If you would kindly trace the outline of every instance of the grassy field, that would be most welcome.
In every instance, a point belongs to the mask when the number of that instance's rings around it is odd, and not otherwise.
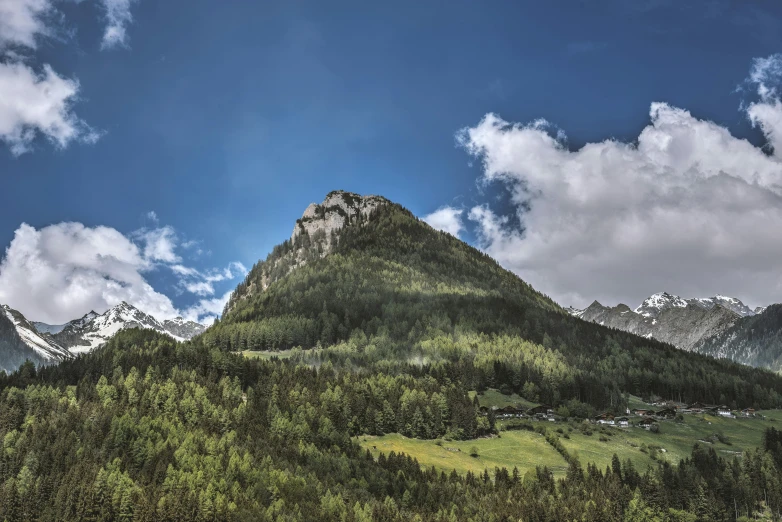
[[[438,469],[449,471],[453,469],[462,474],[467,472],[482,473],[485,468],[492,470],[496,467],[505,467],[511,470],[515,465],[522,474],[544,464],[559,474],[564,473],[567,465],[563,457],[552,448],[540,434],[528,431],[503,432],[501,437],[486,438],[466,441],[443,441],[441,446],[430,440],[411,439],[397,434],[390,434],[379,437],[364,436],[359,439],[362,446],[368,449],[376,456],[381,452],[388,454],[392,451],[399,453],[405,453],[415,457],[422,466],[429,467],[434,466]],[[478,448],[478,457],[469,456],[473,447]]]
[[[526,408],[537,406],[537,404],[529,401],[516,394],[508,395],[504,395],[497,390],[490,389],[478,395],[479,402],[481,406],[502,408],[506,406],[522,406]],[[477,391],[470,391],[469,395],[472,400],[475,396]]]
[[[706,415],[684,415],[684,422],[666,421],[660,423],[660,432],[656,434],[636,427],[624,428],[590,426],[592,435],[583,434],[577,424],[540,422],[534,424],[557,434],[569,453],[578,457],[582,464],[595,463],[601,470],[610,465],[614,453],[623,461],[631,459],[639,472],[654,464],[651,454],[655,454],[658,460],[667,460],[674,463],[689,455],[695,442],[713,448],[723,456],[739,455],[743,450],[759,446],[765,429],[770,426],[782,427],[782,410],[761,412],[766,418],[730,419]],[[395,434],[378,437],[363,436],[359,439],[361,444],[375,455],[392,451],[406,453],[418,459],[422,466],[433,466],[446,471],[456,469],[460,474],[467,471],[482,472],[484,468],[505,467],[512,469],[515,465],[523,473],[540,465],[549,466],[557,476],[563,474],[566,468],[565,460],[538,433],[527,431],[502,431],[499,437],[479,439],[470,441],[443,441],[441,447],[431,440],[411,439]],[[471,447],[478,448],[479,458],[470,457]],[[715,435],[720,434],[723,442]]]
[[[239,352],[244,356],[249,358],[253,358],[270,359],[275,357],[281,359],[286,359],[290,357],[293,352],[289,350],[283,351],[248,351]]]

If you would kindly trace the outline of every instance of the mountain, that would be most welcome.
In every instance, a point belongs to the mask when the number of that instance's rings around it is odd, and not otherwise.
[[[709,298],[686,299],[664,292],[652,295],[634,310],[622,303],[614,307],[607,307],[595,301],[584,310],[569,308],[568,313],[581,319],[649,338],[653,338],[673,345],[683,350],[692,351],[698,343],[706,339],[720,334],[733,325],[741,318],[754,316],[756,312],[737,299],[720,295]]]
[[[14,326],[15,332],[18,337],[28,348],[33,353],[39,358],[41,363],[49,363],[58,362],[72,357],[69,351],[55,340],[48,334],[38,332],[32,323],[27,320],[24,315],[4,304],[0,309],[1,314]]]
[[[207,328],[203,325],[191,320],[187,320],[181,317],[175,317],[177,318],[164,320],[162,323],[162,327],[164,331],[177,338],[186,339],[190,339],[202,333]]]
[[[15,324],[5,313],[0,313],[0,372],[11,373],[24,363],[27,359],[39,365],[47,363],[47,359],[23,342],[17,331]]]
[[[7,324],[0,334],[0,368],[11,372],[27,359],[37,364],[51,364],[71,358],[76,354],[88,352],[105,343],[119,331],[129,328],[141,328],[150,329],[170,336],[179,341],[189,339],[201,333],[207,328],[203,325],[179,317],[161,322],[127,303],[123,302],[100,314],[92,311],[80,318],[61,325],[50,325],[45,323],[28,321],[21,313],[5,305],[0,310],[0,316],[14,328],[12,330]]]
[[[68,323],[59,331],[51,336],[53,340],[73,353],[83,353],[88,352],[105,343],[119,331],[129,328],[137,328],[150,329],[169,335],[180,341],[190,338],[200,333],[206,328],[202,325],[190,321],[186,321],[180,317],[162,322],[123,301],[100,315],[92,311],[81,318]]]
[[[735,322],[728,328],[708,338],[703,339],[692,348],[699,353],[732,360],[739,363],[757,367],[765,367],[777,372],[782,371],[782,304],[775,304],[764,309],[761,313],[749,315]]]
[[[126,307],[79,321],[79,328],[135,322],[146,327],[121,329],[99,349],[62,363],[0,375],[0,438],[4,446],[0,469],[0,520],[279,520],[326,521],[563,520],[734,519],[737,505],[748,518],[761,510],[777,513],[782,507],[782,485],[771,479],[758,488],[755,477],[778,477],[782,471],[782,436],[776,430],[729,447],[716,435],[686,454],[674,431],[703,423],[691,440],[714,431],[696,417],[665,421],[658,433],[633,429],[635,444],[616,444],[620,429],[589,425],[597,413],[625,414],[630,395],[768,409],[782,406],[782,377],[771,372],[679,350],[670,345],[577,319],[483,253],[421,221],[401,206],[384,199],[362,214],[367,197],[338,192],[316,207],[302,228],[254,267],[236,291],[224,316],[203,333],[182,344],[156,330],[154,322]],[[494,452],[503,423],[482,402],[490,388],[522,397],[571,420],[537,423],[516,418],[503,426],[522,430],[502,434],[503,439],[535,448],[501,460],[522,469],[485,471],[480,452]],[[435,469],[415,459],[418,452],[442,452]],[[734,454],[755,444],[761,446],[735,464]],[[236,352],[249,349],[276,351],[258,358]],[[476,462],[450,471],[455,458]],[[598,444],[604,451],[573,451]],[[624,459],[608,457],[619,445]],[[676,307],[656,311],[657,321]]]
[[[446,233],[436,231],[401,206],[381,197],[337,191],[328,194],[322,203],[309,204],[289,239],[274,248],[266,259],[257,263],[233,294],[220,321],[198,338],[201,342],[227,351],[304,349],[303,361],[317,366],[327,360],[365,368],[377,364],[449,364],[461,360],[463,377],[479,390],[482,386],[501,387],[536,401],[558,404],[568,395],[599,409],[622,403],[624,394],[671,397],[673,389],[680,400],[719,403],[740,395],[734,385],[739,378],[742,394],[769,377],[760,372],[677,350],[673,345],[654,339],[650,329],[661,325],[681,334],[668,336],[670,342],[688,346],[740,318],[738,314],[718,304],[721,300],[690,302],[663,293],[641,304],[638,313],[625,306],[610,311],[598,303],[576,313],[598,325],[579,320],[485,254]],[[622,327],[626,332],[604,326]]]
[[[244,283],[240,284],[233,293],[225,308],[224,314],[232,309],[237,301],[247,297],[258,291],[263,292],[269,285],[285,276],[296,268],[326,256],[336,245],[338,233],[347,226],[359,226],[367,221],[379,206],[391,204],[388,200],[379,196],[361,196],[357,194],[343,191],[331,191],[321,204],[311,203],[305,210],[301,218],[296,221],[290,239],[274,248],[265,261],[257,263],[250,272]]]
[[[44,334],[54,334],[58,333],[63,330],[68,323],[57,325],[53,325],[41,322],[31,322],[37,332]]]

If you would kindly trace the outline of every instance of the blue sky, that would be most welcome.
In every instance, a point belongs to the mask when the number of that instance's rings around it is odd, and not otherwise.
[[[466,219],[468,209],[488,205],[513,227],[519,198],[507,180],[492,184],[481,162],[489,152],[468,153],[454,137],[460,129],[476,127],[488,112],[525,125],[542,117],[566,134],[570,150],[610,138],[633,143],[650,120],[650,103],[660,101],[686,110],[762,147],[768,136],[740,109],[757,98],[755,90],[736,91],[749,75],[754,59],[780,52],[781,9],[773,2],[633,2],[504,2],[259,2],[55,1],[45,24],[49,34],[35,34],[35,46],[7,45],[36,73],[47,63],[61,77],[79,80],[68,110],[100,137],[93,143],[73,140],[64,147],[54,146],[40,133],[23,154],[14,154],[8,143],[0,148],[0,244],[8,246],[23,222],[38,230],[63,221],[114,228],[143,248],[143,228],[171,227],[181,265],[206,273],[239,262],[249,267],[290,234],[295,220],[310,202],[319,202],[333,188],[384,195],[423,216],[445,205],[464,210],[462,237],[487,250],[525,277],[525,269],[497,251],[497,241],[475,228],[483,223]],[[163,264],[141,270],[144,280],[181,310],[205,297],[183,290],[179,277]],[[642,285],[605,293],[604,300],[639,299],[648,290],[719,293],[719,287],[659,288],[674,279],[664,270]],[[132,20],[121,20],[126,40],[102,46],[112,3],[129,8]],[[588,300],[587,288],[570,294],[549,279],[531,274],[532,282],[559,299]],[[234,287],[237,277],[213,283],[215,298]],[[759,305],[772,297],[751,290],[742,297]],[[4,63],[19,60],[15,54],[5,54]],[[48,311],[47,317],[63,316],[63,311]],[[741,289],[741,278],[726,290]],[[25,301],[27,315],[37,304]]]

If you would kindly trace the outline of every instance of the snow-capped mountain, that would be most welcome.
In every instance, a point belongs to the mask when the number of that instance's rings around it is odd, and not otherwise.
[[[205,326],[199,323],[179,317],[174,318],[176,319],[165,320],[162,324],[163,328],[170,334],[176,337],[187,339],[189,339],[203,332],[206,328]]]
[[[14,326],[16,333],[24,344],[36,353],[44,362],[58,362],[72,357],[71,353],[65,348],[59,344],[49,335],[45,333],[41,333],[19,312],[6,305],[2,305],[2,312],[5,316]]]
[[[26,360],[30,360],[37,364],[52,364],[71,358],[80,353],[86,353],[105,343],[118,332],[127,328],[148,328],[171,336],[177,340],[183,341],[201,333],[205,330],[206,326],[179,317],[161,322],[129,304],[122,302],[102,314],[92,311],[80,318],[61,325],[55,325],[27,320],[23,314],[5,305],[0,307],[0,370],[13,371]]]
[[[654,294],[643,301],[641,305],[634,310],[634,312],[646,317],[656,317],[665,310],[673,308],[685,308],[689,304],[685,300],[678,296],[673,295],[666,292]]]
[[[191,338],[204,330],[205,326],[179,318],[162,322],[126,302],[122,302],[102,314],[92,311],[81,318],[67,323],[58,333],[51,335],[57,342],[73,353],[86,353],[105,343],[118,332],[127,328],[148,328],[171,336],[180,341]]]
[[[738,299],[720,295],[717,296],[709,298],[699,298],[687,300],[688,304],[694,304],[698,306],[702,306],[709,309],[718,305],[728,309],[743,317],[752,316],[762,312],[766,307],[758,307],[754,310],[750,308]]]
[[[42,334],[55,334],[60,332],[68,323],[63,324],[59,325],[53,325],[41,322],[30,322],[35,327],[36,331]]]
[[[720,334],[732,326],[741,318],[754,316],[757,312],[751,309],[738,299],[720,295],[714,297],[686,299],[666,292],[661,292],[648,297],[641,305],[634,309],[622,304],[612,307],[606,307],[596,301],[584,310],[569,308],[568,313],[582,319],[666,342],[685,350],[692,350],[704,340]]]

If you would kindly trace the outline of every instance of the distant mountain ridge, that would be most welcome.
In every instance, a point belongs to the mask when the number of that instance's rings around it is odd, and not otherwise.
[[[189,339],[201,333],[206,329],[204,325],[178,317],[174,319],[160,321],[126,302],[122,302],[101,314],[92,311],[80,318],[61,325],[50,325],[46,323],[29,321],[19,312],[5,305],[0,308],[0,318],[5,323],[0,325],[0,370],[12,371],[28,358],[37,364],[50,364],[71,358],[78,354],[91,351],[110,340],[117,332],[129,328],[140,328],[151,329],[170,336],[179,341]]]
[[[720,295],[707,298],[693,298],[687,299],[665,292],[660,292],[648,297],[635,310],[624,304],[613,307],[607,307],[596,301],[583,310],[568,308],[569,313],[582,319],[672,344],[680,349],[691,351],[704,340],[722,333],[744,317],[751,317],[763,311],[763,308],[751,309],[737,298]]]
[[[24,344],[34,351],[39,357],[48,362],[54,362],[64,360],[72,357],[72,354],[63,346],[58,343],[46,332],[39,332],[32,323],[25,318],[24,315],[6,305],[2,305],[2,310],[7,319],[14,325],[16,333]]]
[[[702,340],[695,345],[694,350],[700,353],[720,358],[724,358],[752,366],[768,368],[777,372],[782,371],[782,304],[775,304],[766,308],[760,313],[747,316],[735,322],[728,328],[711,337]]]
[[[68,323],[58,332],[52,335],[53,339],[73,353],[83,353],[88,352],[105,343],[119,331],[128,328],[146,328],[170,335],[179,341],[188,339],[202,332],[206,327],[192,321],[187,321],[179,317],[174,320],[159,321],[154,317],[123,301],[102,314],[92,311],[81,318]]]

